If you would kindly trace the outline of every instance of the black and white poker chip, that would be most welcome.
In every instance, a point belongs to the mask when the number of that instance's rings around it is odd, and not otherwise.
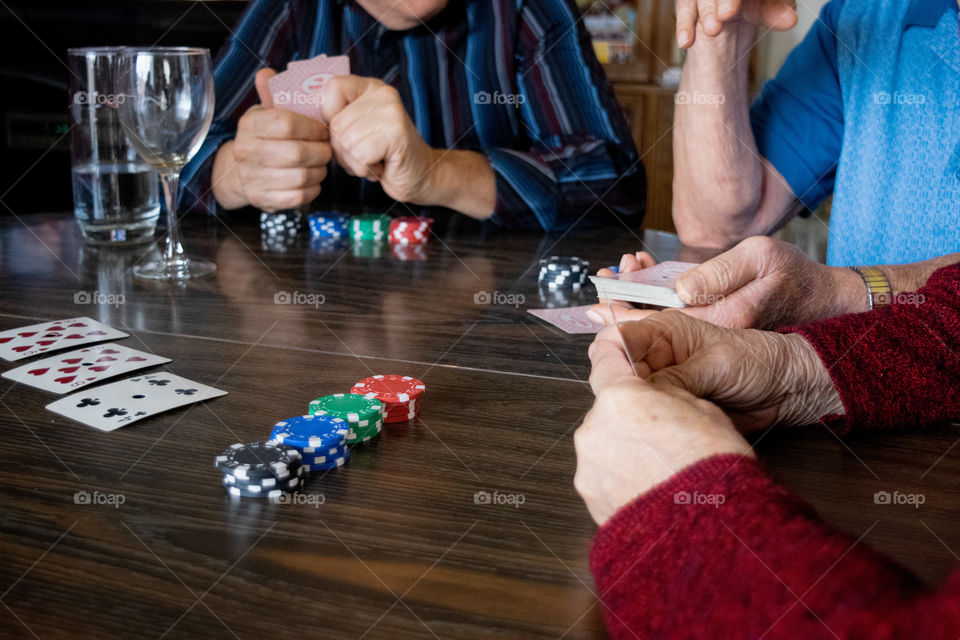
[[[301,454],[297,448],[278,443],[253,442],[248,444],[238,443],[231,446],[215,458],[216,467],[225,475],[231,475],[237,480],[258,484],[271,478],[278,482],[282,482],[298,475],[302,464]]]

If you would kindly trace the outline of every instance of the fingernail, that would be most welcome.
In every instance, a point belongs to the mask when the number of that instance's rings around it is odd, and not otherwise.
[[[628,254],[624,254],[626,255],[623,255],[619,264],[618,271],[618,273],[624,270],[625,270],[628,256]]]
[[[678,44],[681,48],[687,46],[689,38],[689,32],[686,30],[681,30],[677,35]]]
[[[594,322],[600,324],[605,324],[604,318],[600,314],[595,311],[591,310],[587,310],[586,315]]]
[[[683,276],[676,284],[676,288],[677,292],[686,303],[691,304],[696,298],[700,294],[706,289],[706,283],[703,277],[697,273],[693,273]]]

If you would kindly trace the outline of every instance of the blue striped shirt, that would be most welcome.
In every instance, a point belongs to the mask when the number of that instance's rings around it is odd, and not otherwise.
[[[215,71],[217,108],[212,130],[196,158],[183,170],[184,205],[214,206],[209,184],[212,161],[219,147],[235,136],[238,118],[258,101],[254,84],[254,73],[264,66],[282,70],[288,62],[320,55],[349,55],[353,74],[381,79],[397,88],[407,111],[424,140],[434,148],[475,150],[488,157],[496,177],[497,203],[491,220],[503,226],[566,229],[581,220],[592,221],[605,215],[632,216],[631,226],[639,226],[644,209],[646,178],[627,123],[593,51],[572,0],[456,0],[423,26],[404,32],[389,31],[353,2],[338,0],[254,0],[221,53]],[[377,184],[349,176],[333,163],[318,204],[388,205],[392,202]]]

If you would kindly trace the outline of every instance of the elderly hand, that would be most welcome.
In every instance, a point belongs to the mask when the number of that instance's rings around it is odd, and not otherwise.
[[[809,260],[803,252],[791,244],[764,236],[756,236],[744,240],[728,251],[691,269],[677,280],[677,292],[688,307],[681,309],[684,313],[717,325],[729,327],[771,329],[818,320],[848,313],[864,312],[869,309],[865,286],[859,275],[850,269],[831,267]],[[655,312],[625,308],[616,314],[619,321],[640,320]],[[613,319],[604,303],[590,309],[609,324]]]
[[[606,327],[596,338],[593,349],[621,349],[624,342],[634,360],[639,374],[655,384],[669,384],[716,403],[722,407],[741,431],[747,432],[775,425],[803,425],[815,423],[825,416],[845,412],[828,371],[811,345],[800,334],[779,334],[754,330],[736,330],[717,327],[675,310],[654,313],[641,322],[621,322],[622,342],[615,326]],[[591,384],[596,391],[611,385],[607,371],[595,367],[591,375]]]
[[[676,0],[677,40],[679,46],[685,48],[690,47],[695,41],[698,22],[706,36],[715,36],[723,30],[725,25],[740,20],[756,26],[767,27],[776,30],[788,30],[797,24],[795,0]]]
[[[440,158],[440,152],[432,148],[422,139],[404,107],[396,89],[378,79],[350,75],[330,79],[324,87],[322,109],[330,128],[332,144],[337,162],[350,174],[380,183],[387,194],[395,200],[419,204],[430,204],[432,169]]]
[[[268,85],[269,79],[276,73],[266,68],[257,74],[256,85],[262,104],[249,109],[240,119],[235,139],[221,147],[216,159],[213,172],[213,193],[224,208],[233,209],[249,205],[269,211],[292,208],[308,204],[321,193],[321,184],[327,176],[327,166],[333,155],[326,125],[313,119],[282,109],[274,108]]]
[[[619,509],[687,467],[707,458],[725,454],[753,455],[751,447],[718,407],[672,385],[648,382],[633,376],[629,363],[618,341],[609,340],[609,335],[591,345],[590,353],[593,369],[591,380],[596,396],[594,406],[574,435],[577,457],[577,468],[574,483],[594,520],[602,525]]]

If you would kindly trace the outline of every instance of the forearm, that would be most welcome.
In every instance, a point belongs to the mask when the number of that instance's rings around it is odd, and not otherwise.
[[[423,197],[415,204],[446,207],[480,220],[491,217],[496,204],[496,184],[494,172],[489,161],[482,154],[470,151],[435,149],[433,165],[429,173],[428,181],[429,187]]]
[[[591,563],[612,638],[657,637],[714,637],[719,629],[735,629],[737,637],[871,637],[883,628],[887,637],[911,637],[910,630],[922,613],[933,613],[937,603],[923,600],[919,583],[909,574],[853,538],[829,529],[806,504],[773,482],[754,460],[732,456],[713,457],[686,469],[622,509],[598,531],[591,554]],[[940,629],[957,629],[956,615],[938,621]]]
[[[795,198],[783,179],[758,153],[751,128],[747,85],[749,52],[756,29],[743,22],[728,24],[718,36],[711,38],[700,32],[690,50],[684,67],[675,114],[674,141],[674,197],[673,214],[678,233],[685,244],[726,248],[748,236],[766,234],[778,228],[783,220],[796,210]]]
[[[238,209],[249,205],[250,203],[244,192],[237,165],[233,152],[234,141],[231,140],[221,146],[214,160],[211,177],[211,186],[214,196],[222,208],[229,210]]]
[[[954,253],[925,261],[909,264],[880,266],[890,282],[893,295],[895,299],[900,298],[902,293],[914,292],[923,287],[931,275],[939,268],[960,262],[960,253]]]

